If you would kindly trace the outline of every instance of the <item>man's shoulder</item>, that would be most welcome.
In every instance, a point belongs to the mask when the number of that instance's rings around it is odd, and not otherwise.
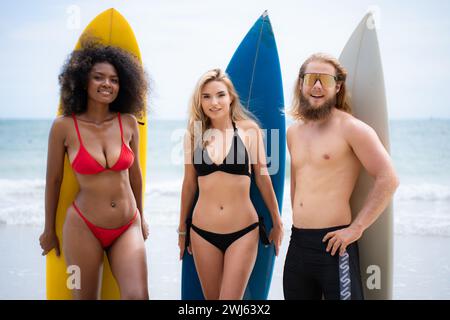
[[[373,128],[372,128],[366,123],[352,115],[346,112],[339,110],[339,118],[342,130],[345,136],[349,137],[353,137],[363,135],[374,132]]]
[[[297,120],[288,127],[286,135],[287,141],[289,145],[296,135],[297,137],[300,131],[301,132],[302,129],[304,125],[304,122],[300,120]]]
[[[296,121],[290,125],[289,126],[287,130],[288,134],[290,132],[294,132],[294,131],[302,129],[302,128],[305,124],[305,122],[301,120],[298,120]]]

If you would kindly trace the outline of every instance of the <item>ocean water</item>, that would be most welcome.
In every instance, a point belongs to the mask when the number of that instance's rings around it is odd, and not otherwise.
[[[391,152],[395,167],[400,177],[401,183],[394,197],[394,228],[396,234],[446,237],[450,236],[450,120],[394,120],[390,122]],[[0,120],[0,224],[9,225],[24,225],[43,226],[44,218],[44,197],[47,143],[51,120]],[[154,226],[176,226],[178,222],[181,184],[183,175],[182,140],[186,121],[168,120],[154,120],[149,125],[147,170],[145,200],[145,214]],[[283,206],[283,215],[291,215],[288,187],[289,179],[289,172],[287,172],[285,195]]]

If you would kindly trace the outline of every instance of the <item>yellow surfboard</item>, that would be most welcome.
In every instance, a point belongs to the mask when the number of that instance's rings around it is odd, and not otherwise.
[[[57,257],[54,250],[47,254],[46,261],[46,291],[47,299],[72,299],[71,292],[67,286],[67,282],[71,273],[68,272],[62,250],[62,233],[63,225],[68,207],[70,206],[79,190],[78,184],[66,154],[64,162],[64,173],[56,215],[56,233],[59,240],[61,251],[61,255]],[[87,36],[97,38],[102,44],[120,47],[137,57],[142,64],[140,52],[136,39],[130,26],[124,17],[115,9],[111,8],[98,15],[85,29],[76,44],[75,49],[80,49],[80,39]],[[108,260],[105,253],[102,287],[101,294],[101,299],[120,299],[119,289],[111,271]],[[139,149],[139,159],[141,167],[143,180],[143,195],[145,192],[145,187],[147,132],[147,118],[145,114],[138,119],[139,125],[140,142]],[[58,110],[58,115],[61,115],[61,105]]]

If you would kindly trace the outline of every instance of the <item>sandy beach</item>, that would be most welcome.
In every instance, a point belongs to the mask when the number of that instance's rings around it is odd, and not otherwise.
[[[394,299],[450,299],[450,257],[447,253],[450,245],[450,238],[444,237],[401,235],[396,235],[394,249]],[[24,226],[12,226],[0,225],[0,251],[2,255],[0,266],[0,299],[45,299],[45,258],[41,256],[38,238],[42,230],[38,227]],[[180,300],[181,263],[178,259],[178,248],[174,228],[166,226],[152,226],[150,222],[151,235],[147,243],[147,254],[149,274],[149,284],[150,298],[158,300]],[[279,256],[276,261],[269,299],[274,300],[283,299],[282,282],[282,275],[284,262],[289,240],[290,232],[286,230],[283,246]]]

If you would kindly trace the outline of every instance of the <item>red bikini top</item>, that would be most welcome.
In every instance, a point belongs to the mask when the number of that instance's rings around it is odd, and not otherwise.
[[[96,174],[107,170],[120,171],[129,169],[132,165],[134,161],[134,153],[124,141],[123,138],[123,131],[120,113],[118,113],[118,117],[121,134],[122,145],[120,154],[118,159],[114,165],[110,168],[104,167],[94,158],[92,157],[83,145],[75,114],[72,115],[77,133],[80,144],[79,149],[71,165],[74,170],[75,171],[80,174]]]

